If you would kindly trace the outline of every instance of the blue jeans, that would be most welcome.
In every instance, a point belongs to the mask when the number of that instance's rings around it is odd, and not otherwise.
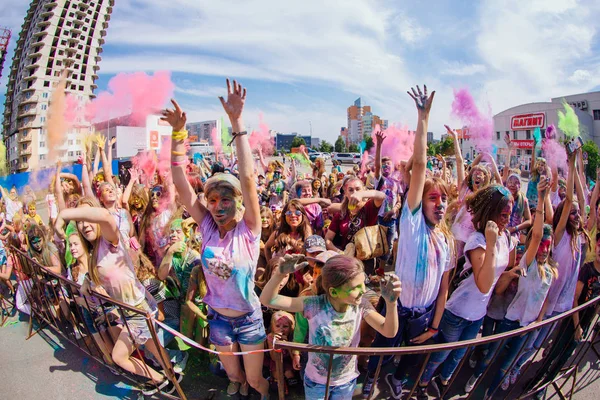
[[[356,385],[356,377],[355,379],[345,384],[337,386],[329,386],[329,400],[342,400],[351,399]],[[319,400],[325,399],[326,385],[317,383],[305,376],[304,382],[305,396],[306,399]]]
[[[439,328],[438,339],[438,343],[450,343],[468,340],[475,338],[478,334],[484,318],[474,321],[469,321],[458,316],[445,309]],[[456,368],[466,353],[467,347],[448,351],[442,351],[433,353],[430,358],[421,378],[421,384],[428,384],[439,366],[443,363],[440,373],[441,378],[446,381],[450,379]]]
[[[524,348],[524,351],[515,365],[514,368],[520,370],[530,357],[534,355],[536,351],[540,349],[544,342],[549,338],[551,334],[551,330],[555,327],[556,323],[552,324],[549,324],[535,331],[530,332],[530,334]],[[554,312],[547,318],[550,318],[560,314],[559,312]]]
[[[263,320],[262,308],[258,308],[252,312],[243,315],[238,317],[228,317],[220,314],[209,307],[208,310],[208,320],[210,332],[210,342],[217,346],[228,346],[234,343],[238,343],[244,345],[254,345],[259,344],[265,341],[266,335]]]
[[[379,216],[378,219],[378,225],[384,226],[388,228],[387,233],[387,239],[389,247],[388,253],[382,255],[379,259],[387,262],[391,256],[393,248],[394,240],[398,237],[397,230],[397,219],[392,219],[388,221],[384,221],[383,217]]]
[[[524,343],[528,340],[529,334],[525,334],[507,339],[504,347],[509,346],[502,360],[500,367],[488,389],[488,393],[493,393],[501,382],[508,374],[510,366],[520,353],[522,348],[525,349]],[[475,369],[474,375],[478,377],[482,375],[493,360],[501,355],[503,349],[497,350],[502,342],[500,340],[489,344],[489,351],[485,357],[478,363]],[[498,325],[496,334],[508,332],[520,328],[519,322],[505,319]]]
[[[411,309],[403,307],[398,299],[397,304],[397,309],[399,325],[396,336],[392,338],[387,338],[379,333],[377,333],[376,338],[370,347],[401,347],[402,345],[411,346],[410,338],[408,332],[408,324],[410,319],[419,317],[435,307],[435,302],[426,309]],[[418,364],[420,355],[416,354],[403,355],[401,361],[398,365],[397,373],[400,375],[401,370],[408,370],[412,367]],[[379,356],[370,356],[368,363],[368,372],[370,376],[374,376],[379,360]],[[384,356],[383,365],[389,362],[394,356]],[[387,305],[385,302],[381,314],[385,316],[387,312]],[[423,326],[423,331],[428,327]]]

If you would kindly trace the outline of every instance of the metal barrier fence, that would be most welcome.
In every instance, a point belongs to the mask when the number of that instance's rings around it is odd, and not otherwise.
[[[136,342],[132,333],[135,328],[130,326],[126,319],[136,318],[144,320],[151,334],[151,340],[158,350],[160,357],[159,361],[167,377],[173,384],[180,398],[185,400],[186,396],[178,383],[169,358],[160,344],[151,314],[95,292],[93,300],[80,294],[80,285],[48,270],[24,253],[13,248],[10,250],[18,257],[22,270],[31,279],[19,282],[24,291],[31,310],[30,314],[28,339],[47,326],[97,361],[137,385],[149,384],[149,380],[144,381],[144,377],[135,374],[120,367],[112,360],[111,350],[121,332],[126,332],[134,347],[132,355],[136,359],[135,366],[136,370],[148,374],[151,367],[147,364],[143,353]],[[113,325],[108,313],[116,314],[120,317]],[[39,327],[34,333],[33,329],[34,319],[38,322]],[[162,392],[163,396],[174,399],[179,398]],[[155,382],[153,387],[158,388]]]
[[[475,396],[479,385],[484,384],[484,379],[501,354],[507,341],[514,337],[529,334],[535,331],[543,331],[545,327],[550,327],[544,337],[542,346],[533,354],[510,391],[502,395],[499,393],[500,385],[488,395],[493,398],[516,399],[524,399],[552,385],[562,400],[572,397],[577,381],[578,368],[586,353],[590,348],[600,359],[600,351],[595,347],[600,345],[600,296],[567,312],[537,323],[511,331],[470,340],[444,344],[436,344],[395,348],[337,348],[279,341],[274,344],[275,350],[282,350],[325,353],[329,355],[325,400],[329,395],[334,355],[338,354],[362,356],[380,356],[375,375],[374,382],[378,382],[384,356],[424,355],[420,367],[408,394],[402,398],[410,399],[414,393],[431,355],[437,352],[466,348],[470,350],[464,356],[441,394],[442,399],[451,394],[464,395],[464,391],[457,393],[453,385],[470,354],[477,346],[500,342],[492,360],[465,399],[482,398]],[[575,328],[572,318],[574,312],[593,311],[593,316],[580,343],[576,344],[574,338],[575,330],[582,321]],[[276,361],[279,399],[284,399],[284,386],[283,355],[280,351]],[[535,371],[528,371],[540,350],[545,348],[545,354],[540,365],[536,365]],[[507,371],[502,377],[503,380],[525,351],[525,341]],[[568,380],[573,380],[567,397],[562,391]],[[528,372],[534,372],[533,377],[526,382],[521,382]],[[368,397],[373,397],[375,386],[374,384]],[[558,384],[561,379],[565,380],[562,384]],[[521,383],[521,389],[517,389]]]
[[[543,347],[546,354],[534,371],[527,371],[535,364],[529,361],[510,391],[500,396],[498,388],[491,395],[499,398],[522,399],[552,385],[562,399],[571,397],[577,382],[578,367],[590,349],[600,358],[600,351],[595,347],[600,345],[600,325],[598,312],[600,308],[600,296],[567,312],[548,319],[540,323],[534,323],[524,328],[471,340],[451,343],[392,348],[333,348],[281,341],[276,341],[273,346],[276,353],[276,375],[279,399],[285,399],[283,360],[283,349],[324,353],[329,355],[326,398],[328,397],[334,355],[339,354],[362,356],[380,356],[375,375],[376,383],[381,372],[384,356],[423,355],[412,386],[408,398],[412,396],[432,354],[440,351],[466,348],[470,350],[462,359],[448,384],[443,390],[442,397],[452,394],[456,387],[455,382],[472,350],[477,346],[500,342],[493,358],[466,399],[472,398],[501,354],[507,341],[514,337],[531,333],[549,326],[542,345],[531,358],[532,361]],[[34,319],[38,321],[38,330],[49,327],[97,361],[136,384],[144,384],[143,378],[120,367],[112,361],[110,350],[115,341],[110,328],[89,315],[96,313],[106,319],[109,312],[116,310],[120,318],[119,323],[128,334],[135,348],[134,354],[147,373],[149,367],[133,337],[131,328],[127,322],[127,317],[134,315],[144,319],[152,336],[152,341],[159,351],[166,375],[174,385],[180,398],[187,399],[185,394],[178,383],[168,357],[160,344],[152,316],[148,313],[96,293],[97,306],[79,292],[80,286],[76,283],[51,272],[19,250],[11,249],[17,256],[24,272],[31,279],[18,282],[24,289],[31,308],[28,339],[38,331],[33,332]],[[592,316],[587,325],[583,340],[575,347],[574,337],[576,328],[572,322],[572,314],[585,311]],[[517,356],[506,373],[512,368],[525,349],[525,342],[520,348]],[[562,389],[571,380],[570,392],[565,396]],[[521,382],[528,372],[534,373],[526,382]],[[169,398],[175,399],[178,397],[160,393]]]

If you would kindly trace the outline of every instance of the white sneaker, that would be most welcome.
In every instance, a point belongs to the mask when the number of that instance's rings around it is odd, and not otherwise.
[[[227,387],[227,394],[231,396],[237,394],[239,390],[240,386],[240,383],[230,381],[230,382]]]
[[[467,382],[464,389],[466,393],[470,393],[473,389],[476,384],[477,384],[478,378],[477,376],[473,375],[472,375]]]
[[[468,361],[469,365],[470,368],[473,369],[476,367],[477,363],[477,353],[475,349],[473,352],[472,350],[470,357]]]
[[[510,386],[511,382],[510,375],[508,376],[506,376],[502,382],[501,387],[502,391],[507,391]]]

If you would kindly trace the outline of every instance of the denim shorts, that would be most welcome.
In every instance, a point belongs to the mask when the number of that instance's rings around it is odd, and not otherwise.
[[[329,387],[329,400],[341,400],[352,399],[354,390],[357,382],[356,378],[351,381],[342,385],[332,386]],[[325,399],[326,385],[317,383],[311,380],[306,375],[304,380],[305,398],[307,399],[316,400]]]
[[[210,342],[217,346],[228,346],[237,343],[244,345],[254,345],[262,343],[266,340],[266,336],[261,307],[251,312],[238,317],[228,317],[220,314],[209,307],[208,310],[208,320],[210,332]]]

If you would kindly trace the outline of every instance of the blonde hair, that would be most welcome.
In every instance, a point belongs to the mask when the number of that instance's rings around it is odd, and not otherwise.
[[[88,248],[92,248],[92,253],[88,260],[88,272],[92,281],[97,285],[101,283],[97,269],[98,243],[100,238],[102,237],[100,224],[95,224],[97,233],[96,239],[93,243],[89,241],[82,235],[81,236],[83,240],[87,245]],[[93,197],[87,196],[79,199],[77,204],[77,208],[86,205],[90,207],[99,208],[103,208],[100,204],[98,200]],[[77,229],[79,232],[79,226],[77,223]]]
[[[204,183],[204,194],[207,199],[212,191],[219,189],[223,189],[231,191],[235,200],[237,210],[235,219],[239,221],[242,217],[244,211],[244,207],[242,203],[242,194],[241,183],[236,177],[231,174],[223,173],[216,173]]]

